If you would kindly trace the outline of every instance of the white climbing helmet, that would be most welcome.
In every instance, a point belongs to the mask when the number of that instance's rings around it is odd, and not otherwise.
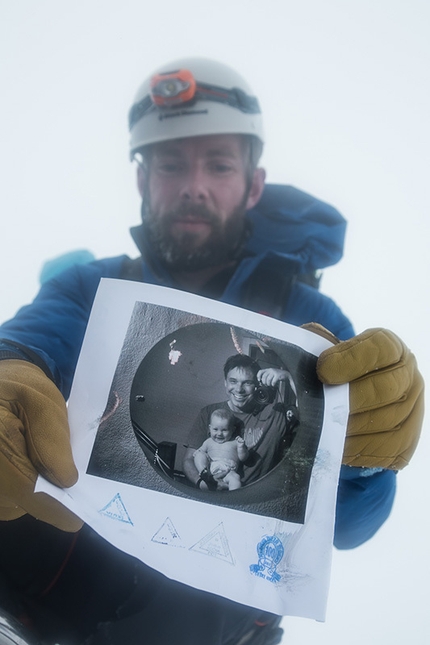
[[[129,113],[130,147],[131,159],[140,148],[153,143],[192,136],[218,134],[239,134],[252,135],[264,143],[261,111],[258,102],[247,82],[234,70],[228,66],[212,60],[201,58],[190,58],[175,61],[160,68],[144,81],[137,93]]]

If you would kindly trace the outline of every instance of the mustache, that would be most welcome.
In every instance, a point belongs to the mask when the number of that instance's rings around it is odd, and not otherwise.
[[[220,218],[204,205],[192,204],[181,204],[173,211],[166,213],[163,218],[166,221],[171,222],[177,220],[199,220],[214,224],[218,222]]]

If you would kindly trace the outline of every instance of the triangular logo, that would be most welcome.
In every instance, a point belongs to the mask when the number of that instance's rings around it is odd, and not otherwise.
[[[193,546],[189,549],[233,564],[234,562],[222,522]]]
[[[181,546],[181,539],[177,531],[170,518],[168,516],[160,528],[154,535],[151,541],[171,546]]]
[[[133,525],[133,523],[130,518],[119,493],[117,493],[114,497],[106,506],[99,510],[100,513],[115,520]]]

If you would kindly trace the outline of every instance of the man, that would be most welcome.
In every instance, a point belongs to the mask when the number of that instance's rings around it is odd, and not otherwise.
[[[282,369],[268,368],[262,370],[257,362],[246,355],[238,354],[229,357],[224,366],[225,385],[228,401],[212,404],[203,408],[195,422],[188,439],[188,446],[184,461],[184,471],[189,480],[204,490],[212,485],[211,479],[207,472],[199,472],[195,465],[193,455],[206,438],[209,421],[213,411],[220,408],[233,412],[249,453],[243,464],[242,486],[255,481],[272,470],[282,456],[282,447],[287,438],[287,421],[285,404],[276,395],[273,401],[260,402],[256,396],[256,391],[259,385],[268,388],[277,388],[278,384],[288,379],[288,372]]]
[[[315,289],[294,278],[307,269],[313,256],[333,250],[333,238],[343,224],[334,210],[295,189],[264,188],[265,171],[258,167],[263,141],[259,104],[246,82],[232,69],[212,61],[189,59],[164,67],[142,84],[130,113],[131,156],[138,161],[138,185],[142,198],[142,226],[133,232],[143,257],[133,262],[122,256],[73,267],[45,283],[35,301],[0,329],[0,448],[0,524],[2,547],[0,554],[0,592],[7,609],[34,625],[47,643],[130,644],[145,642],[163,645],[174,643],[238,644],[276,626],[277,618],[260,618],[260,612],[170,581],[107,544],[61,505],[44,494],[32,493],[38,472],[60,487],[73,486],[77,476],[71,453],[65,404],[96,289],[101,277],[128,278],[185,289],[265,313],[297,325],[313,322],[312,330],[331,337],[335,345],[321,355],[317,368],[319,379],[330,384],[350,382],[350,415],[337,503],[335,545],[349,549],[371,537],[388,516],[394,496],[396,471],[406,465],[416,446],[422,418],[422,382],[412,354],[394,334],[385,330],[370,330],[352,339],[352,326],[336,305]],[[289,228],[282,223],[292,217],[297,225]],[[291,254],[282,253],[284,243],[290,247]],[[253,217],[254,231],[248,226],[248,217]],[[270,204],[269,212],[254,211]]]

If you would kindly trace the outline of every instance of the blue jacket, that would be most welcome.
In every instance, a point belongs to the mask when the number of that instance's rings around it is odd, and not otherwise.
[[[278,277],[273,294],[285,275],[293,273],[300,276],[337,262],[341,258],[346,224],[341,215],[330,206],[292,187],[268,185],[256,208],[247,214],[252,224],[252,233],[248,239],[244,256],[218,297],[222,301],[242,307],[246,285],[256,274],[268,268]],[[116,278],[124,277],[123,267],[128,257],[120,256],[70,267],[44,284],[32,304],[20,309],[15,317],[0,328],[0,337],[25,346],[37,353],[47,365],[64,396],[68,397],[78,357],[93,301],[101,277]],[[369,539],[389,516],[395,493],[395,474],[391,471],[371,472],[365,469],[342,467],[337,504],[335,535],[335,545],[339,548],[352,548]],[[276,315],[282,320],[297,326],[311,321],[320,323],[343,341],[354,334],[351,323],[332,300],[299,279],[293,281],[287,297]],[[143,255],[140,279],[148,283],[177,287],[171,277],[152,255],[141,236],[141,232],[138,227],[133,233]]]

